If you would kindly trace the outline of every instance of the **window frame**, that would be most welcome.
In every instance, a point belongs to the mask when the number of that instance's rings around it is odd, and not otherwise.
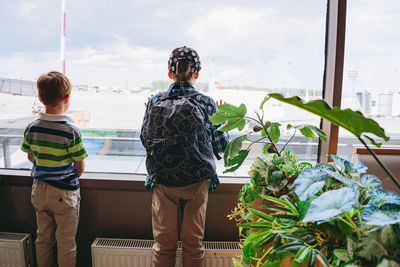
[[[323,84],[323,99],[331,106],[340,108],[342,95],[343,72],[345,45],[347,0],[328,0],[327,19],[326,35],[325,54],[325,66]],[[320,128],[327,134],[327,142],[323,142],[319,141],[319,145],[318,162],[322,163],[326,163],[331,160],[328,157],[329,154],[337,154],[337,150],[339,133],[339,127],[324,119],[321,120]]]
[[[344,60],[345,38],[346,18],[347,0],[327,0],[326,26],[325,37],[325,55],[322,96],[324,100],[331,106],[341,107],[343,71]],[[327,135],[327,142],[323,142],[319,141],[318,149],[317,162],[329,162],[328,155],[337,153],[338,140],[339,136],[339,128],[328,121],[321,118],[320,127]],[[99,172],[99,177],[102,177],[105,173],[107,176],[108,172]],[[4,170],[13,170],[6,167],[9,164],[5,164]],[[3,153],[6,153],[7,148],[3,145]],[[134,173],[131,175],[139,175],[141,174]],[[91,173],[92,177],[98,175],[92,175],[96,173]],[[9,161],[5,156],[4,160]]]

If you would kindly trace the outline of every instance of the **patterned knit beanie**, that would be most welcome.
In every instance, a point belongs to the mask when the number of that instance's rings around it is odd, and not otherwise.
[[[173,50],[170,56],[168,63],[168,69],[173,73],[177,72],[176,71],[176,64],[178,60],[185,59],[189,60],[191,68],[190,72],[192,73],[199,72],[201,69],[201,65],[200,58],[198,54],[194,49],[183,46],[184,47],[179,47]]]

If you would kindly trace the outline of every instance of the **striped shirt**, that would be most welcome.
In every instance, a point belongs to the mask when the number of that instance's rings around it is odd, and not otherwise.
[[[229,137],[227,133],[221,131],[217,131],[218,125],[216,126],[210,122],[209,118],[215,113],[219,111],[214,100],[210,97],[203,94],[201,94],[194,97],[193,98],[202,108],[204,112],[207,116],[205,126],[210,137],[213,148],[215,152],[220,153],[224,152],[228,144]],[[178,94],[182,89],[185,95],[195,91],[195,89],[190,83],[186,82],[174,82],[169,86],[168,93]],[[207,178],[210,182],[209,192],[214,192],[216,187],[219,185],[219,180],[216,174],[212,177]],[[161,96],[161,94],[156,94],[149,100],[146,106],[146,112],[152,104],[156,102]],[[148,190],[152,190],[154,184],[148,175],[145,184],[145,188]]]
[[[39,118],[28,125],[25,130],[21,150],[27,153],[33,153],[35,159],[32,167],[31,176],[35,179],[42,180],[49,184],[62,189],[71,190],[75,190],[79,188],[79,182],[76,171],[74,167],[74,161],[80,161],[84,159],[88,156],[83,144],[80,132],[77,127],[70,124],[73,120],[67,116],[63,115],[48,114],[42,113]]]

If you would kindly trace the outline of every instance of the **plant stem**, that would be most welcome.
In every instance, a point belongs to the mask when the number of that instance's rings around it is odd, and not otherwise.
[[[255,119],[254,118],[245,116],[246,117],[242,117],[244,118],[255,121],[256,122],[261,125],[264,125]]]
[[[339,220],[350,226],[351,228],[356,230],[358,238],[360,238],[361,235],[357,227],[355,228],[354,229],[354,225],[340,217]]]
[[[360,138],[362,137],[358,137],[358,138],[362,144],[366,147],[369,152],[383,169],[389,177],[396,185],[400,190],[400,183],[394,176],[389,169],[385,166],[383,162],[381,162],[373,150],[369,148],[369,147],[365,142],[365,141]]]
[[[250,140],[246,138],[247,140],[253,142],[248,146],[247,150],[254,144],[266,138],[264,137],[261,138],[255,141]]]
[[[275,144],[272,140],[268,132],[268,130],[265,126],[262,119],[260,117],[258,113],[256,113],[257,116],[259,120],[258,123],[260,123],[262,126],[267,136],[271,143],[271,144],[279,157],[281,156],[281,154],[278,150]]]
[[[262,261],[270,252],[273,248],[273,246],[271,246],[271,247],[267,249],[263,256],[259,259],[257,263],[257,267],[262,266],[259,264],[263,264]]]
[[[365,231],[364,230],[362,219],[361,215],[360,210],[357,209],[357,211],[359,218],[360,223],[362,232],[364,234]]]
[[[296,131],[296,128],[292,136],[286,143],[282,148],[280,151],[280,153],[282,153],[284,149],[291,141],[294,137],[296,133],[297,129]]]
[[[361,236],[361,234],[358,228],[349,216],[345,215],[345,217],[352,226],[352,228],[356,230],[358,238],[362,237]]]

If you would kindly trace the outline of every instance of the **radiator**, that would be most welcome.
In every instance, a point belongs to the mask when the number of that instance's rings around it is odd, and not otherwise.
[[[0,267],[25,267],[34,266],[33,256],[32,249],[32,242],[30,234],[0,232]]]
[[[92,257],[92,267],[152,267],[152,247],[155,241],[149,240],[125,239],[96,238],[91,247]],[[240,258],[241,252],[238,242],[210,242],[204,241],[203,244],[205,248],[205,267],[233,267],[232,257]],[[182,267],[182,255],[181,242],[179,242],[176,258],[176,263],[175,267]]]

